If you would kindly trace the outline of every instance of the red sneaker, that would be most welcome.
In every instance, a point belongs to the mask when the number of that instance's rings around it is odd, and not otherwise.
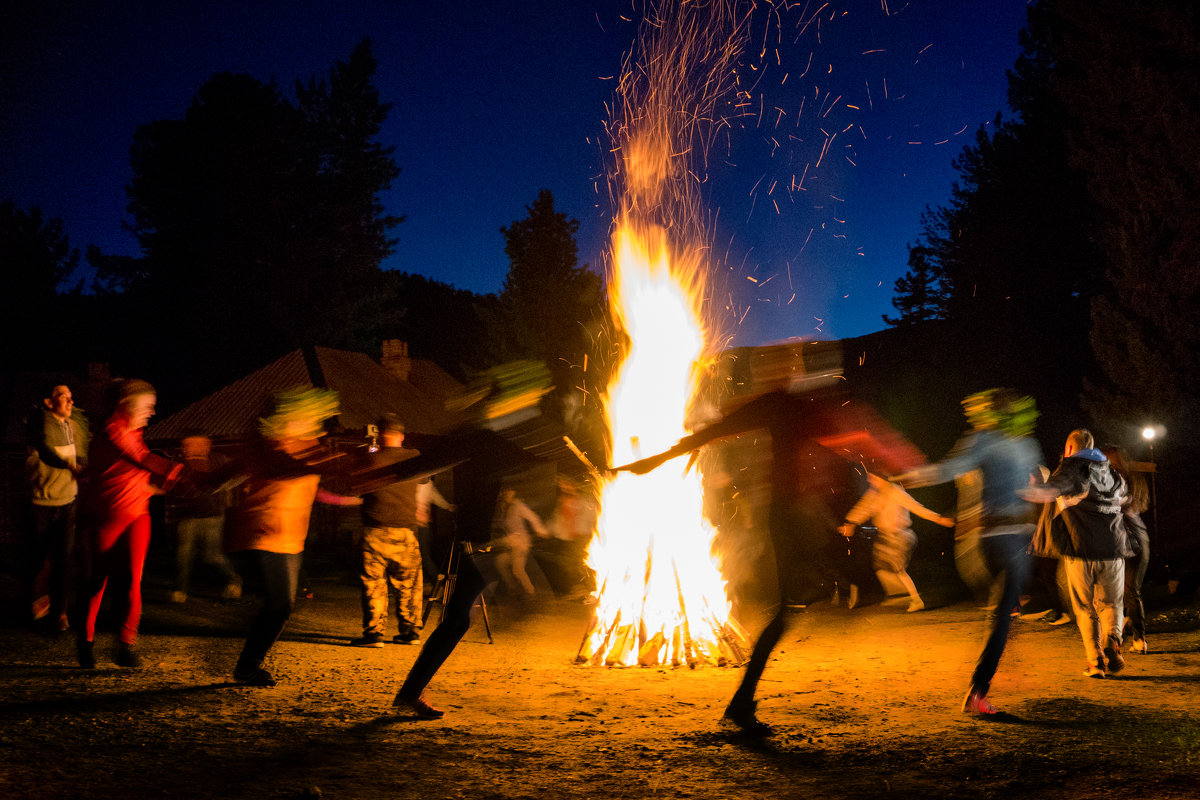
[[[969,714],[992,715],[1000,713],[998,709],[989,702],[986,696],[972,690],[967,695],[963,704],[963,712]]]

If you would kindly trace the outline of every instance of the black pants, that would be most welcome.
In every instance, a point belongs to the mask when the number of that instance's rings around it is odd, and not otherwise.
[[[429,636],[399,691],[399,696],[406,699],[417,699],[469,629],[471,622],[471,610],[490,582],[484,575],[475,559],[490,559],[490,554],[462,555],[458,557],[456,582],[445,607],[443,619]]]
[[[244,574],[257,574],[261,580],[264,596],[264,602],[251,627],[236,667],[237,671],[253,670],[260,667],[267,653],[280,636],[293,610],[298,589],[302,554],[284,554],[255,550],[232,554]]]
[[[72,606],[75,585],[79,579],[75,558],[76,520],[76,501],[60,506],[42,506],[31,504],[27,507],[29,538],[26,543],[25,560],[25,575],[29,589],[29,600],[36,600],[45,594],[50,597],[49,618],[53,624]]]

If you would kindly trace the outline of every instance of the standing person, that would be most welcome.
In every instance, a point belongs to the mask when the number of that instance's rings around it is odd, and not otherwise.
[[[248,685],[269,687],[277,684],[274,678],[261,664],[284,629],[294,607],[307,532],[312,509],[323,476],[341,474],[343,456],[323,449],[318,440],[325,434],[322,423],[338,413],[338,393],[328,390],[299,388],[277,393],[268,414],[259,421],[259,440],[247,455],[241,467],[248,476],[236,491],[235,503],[230,512],[227,549],[261,577],[265,597],[234,668],[234,680]],[[331,495],[327,499],[336,503],[352,504],[349,499]]]
[[[431,477],[418,481],[416,493],[417,501],[417,536],[422,562],[423,586],[431,591],[439,578],[445,554],[439,546],[434,537],[432,506],[436,506],[446,511],[453,513],[456,507],[439,492]]]
[[[64,631],[70,629],[68,611],[72,602],[76,569],[75,560],[78,478],[86,466],[88,437],[86,428],[73,414],[73,394],[68,386],[60,384],[51,387],[27,420],[28,445],[26,465],[30,493],[26,566],[32,621],[46,620],[51,630]]]
[[[666,452],[616,468],[644,475],[670,459],[692,451],[714,440],[762,429],[770,433],[772,466],[770,479],[768,530],[774,551],[779,586],[772,618],[756,640],[740,684],[723,715],[748,733],[761,736],[772,734],[769,726],[757,719],[755,693],[762,673],[785,628],[784,588],[788,577],[808,596],[793,598],[802,604],[824,595],[818,566],[828,545],[833,526],[822,524],[812,508],[820,503],[811,490],[816,451],[824,439],[843,458],[857,458],[848,446],[851,442],[877,444],[879,436],[885,436],[894,446],[880,452],[892,468],[910,466],[922,460],[906,443],[859,407],[849,407],[837,398],[800,393],[802,382],[761,394],[714,423],[681,440]],[[785,553],[796,553],[796,560],[785,563]]]
[[[421,570],[421,554],[416,533],[418,522],[418,482],[414,480],[393,483],[364,495],[360,578],[362,589],[363,635],[350,641],[351,646],[368,647],[383,647],[391,596],[395,594],[398,631],[392,640],[399,645],[418,642],[422,621],[423,584]],[[417,451],[403,448],[405,437],[404,426],[395,415],[388,414],[378,424],[382,447],[368,457],[367,468],[376,468],[403,462],[418,455]]]
[[[1071,603],[1083,642],[1086,660],[1084,675],[1101,679],[1125,668],[1120,646],[1122,632],[1125,559],[1132,555],[1127,543],[1122,517],[1122,504],[1126,495],[1126,482],[1111,466],[1107,458],[1095,448],[1092,434],[1085,429],[1076,429],[1067,436],[1061,463],[1043,484],[1028,487],[1021,494],[1028,500],[1049,504],[1040,518],[1034,551],[1041,555],[1061,555],[1066,573]]]
[[[1126,481],[1128,488],[1127,496],[1122,506],[1123,520],[1128,546],[1134,555],[1126,560],[1123,605],[1125,618],[1128,622],[1132,639],[1131,651],[1144,654],[1149,652],[1146,640],[1146,625],[1144,605],[1141,592],[1150,557],[1150,546],[1147,528],[1140,515],[1149,507],[1149,494],[1146,481],[1141,473],[1133,471],[1122,448],[1112,447],[1102,451],[1109,459],[1112,466]]]
[[[190,578],[197,551],[201,560],[216,569],[226,582],[221,596],[226,599],[241,598],[242,580],[224,556],[223,535],[226,509],[228,505],[228,492],[221,489],[222,474],[230,460],[212,452],[212,438],[199,430],[186,432],[181,438],[180,450],[186,469],[183,478],[169,501],[176,524],[176,578],[171,600],[175,603],[185,603],[190,589]]]
[[[868,520],[872,521],[878,531],[872,552],[874,568],[881,584],[886,587],[892,580],[898,581],[910,597],[908,612],[916,612],[924,609],[924,603],[907,571],[917,539],[911,528],[910,512],[944,527],[952,527],[955,520],[927,509],[901,488],[873,473],[868,473],[869,486],[866,492],[846,515],[844,524],[838,530],[849,539],[857,526]]]
[[[86,568],[85,591],[82,599],[86,617],[78,633],[77,646],[80,666],[87,668],[95,667],[93,647],[96,622],[107,584],[112,577],[121,582],[123,611],[120,618],[116,664],[136,669],[142,662],[135,648],[142,603],[141,584],[151,533],[149,501],[160,490],[151,483],[156,478],[164,490],[170,488],[184,468],[150,452],[143,441],[143,430],[154,413],[157,397],[154,388],[146,380],[121,380],[115,387],[117,397],[116,408],[93,443],[89,468],[90,481],[84,504],[87,535],[85,545]]]
[[[535,588],[526,570],[532,543],[530,528],[542,539],[550,534],[541,519],[528,505],[518,498],[514,489],[506,488],[501,493],[497,516],[502,523],[504,548],[497,554],[497,565],[502,579],[510,589],[522,591],[527,598],[535,593]]]
[[[981,500],[982,524],[978,542],[987,570],[995,581],[1001,581],[1000,599],[992,612],[990,631],[971,680],[963,705],[964,713],[988,715],[999,713],[987,697],[1011,628],[1012,613],[1031,571],[1028,550],[1035,526],[1036,506],[1019,496],[1043,460],[1031,435],[1038,415],[1033,399],[1008,389],[990,389],[963,399],[964,413],[973,430],[963,435],[945,460],[893,477],[904,486],[926,486],[950,481],[978,469],[982,475]]]

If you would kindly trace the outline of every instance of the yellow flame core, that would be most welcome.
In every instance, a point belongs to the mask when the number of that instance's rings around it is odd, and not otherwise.
[[[743,660],[738,643],[745,640],[731,620],[723,579],[711,551],[715,530],[703,516],[702,476],[699,470],[685,471],[686,460],[680,458],[644,476],[620,473],[603,487],[597,532],[587,556],[601,586],[593,624],[580,650],[579,660],[596,665],[735,663]],[[615,233],[615,274],[611,288],[612,304],[630,340],[629,351],[609,392],[607,404],[615,465],[662,452],[684,436],[685,413],[697,388],[697,365],[705,349],[705,334],[700,313],[700,292],[688,289],[672,270],[668,246],[661,230],[640,237],[626,224]]]

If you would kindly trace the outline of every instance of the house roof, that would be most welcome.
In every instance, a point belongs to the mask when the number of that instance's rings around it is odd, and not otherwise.
[[[333,389],[340,395],[340,414],[334,421],[335,426],[344,430],[356,430],[376,422],[385,413],[395,413],[410,431],[437,434],[452,426],[457,420],[444,406],[444,396],[435,396],[394,375],[365,354],[322,347],[295,350],[160,421],[156,421],[147,429],[146,439],[152,441],[174,440],[190,429],[204,430],[217,440],[240,440],[254,434],[266,404],[275,392],[294,387]],[[462,388],[447,375],[450,383],[440,382],[449,389]]]

